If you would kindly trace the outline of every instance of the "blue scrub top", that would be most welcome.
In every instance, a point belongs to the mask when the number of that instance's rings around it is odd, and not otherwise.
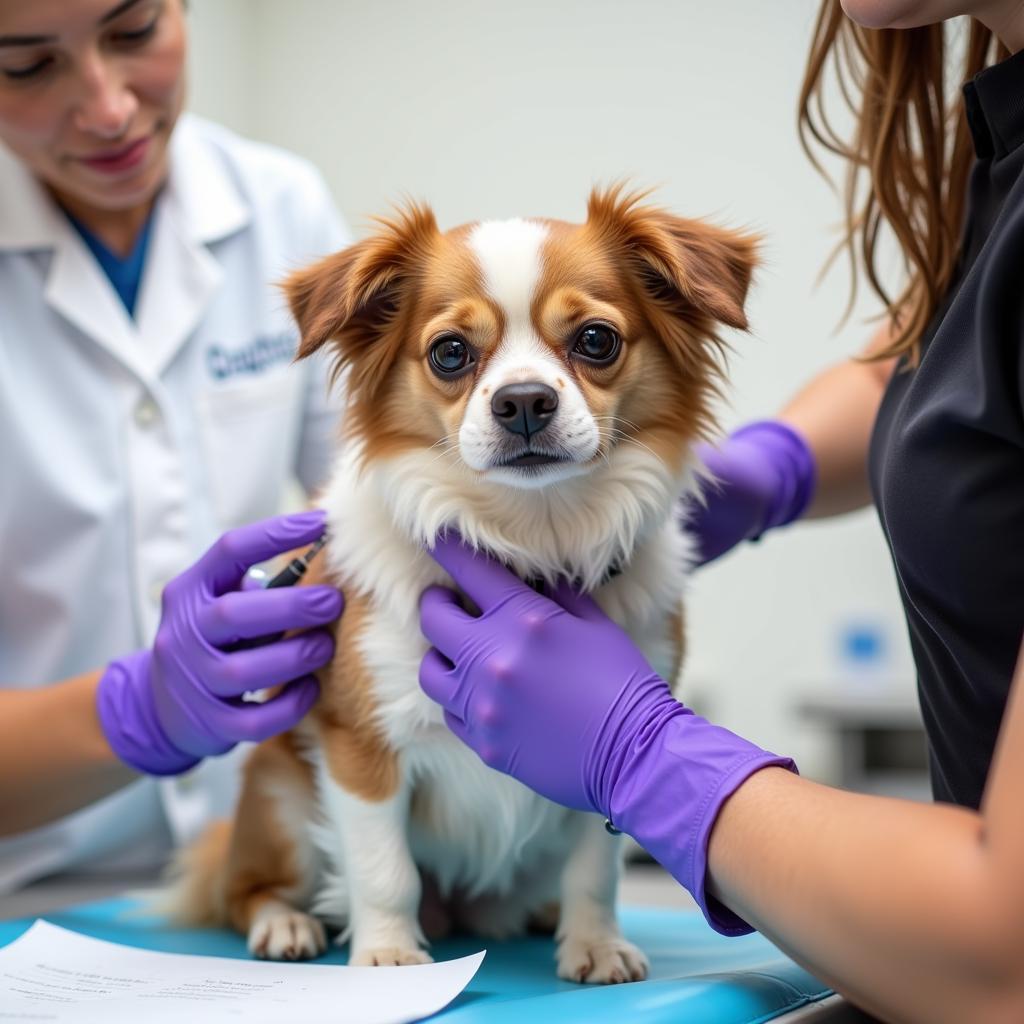
[[[133,317],[139,287],[141,280],[153,216],[151,209],[131,251],[126,257],[121,257],[109,249],[100,239],[75,217],[65,210],[65,214],[94,256],[108,278],[125,307],[129,315]]]

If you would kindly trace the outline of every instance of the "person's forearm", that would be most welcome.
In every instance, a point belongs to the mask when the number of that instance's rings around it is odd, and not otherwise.
[[[853,359],[821,372],[783,408],[778,418],[794,428],[804,438],[814,455],[817,474],[815,493],[804,518],[826,517],[858,509],[870,503],[871,499],[867,465],[867,456],[871,434],[884,391],[895,364],[894,360],[868,363]],[[879,351],[890,340],[890,329],[887,325],[873,337],[864,354]]]
[[[101,674],[100,670],[41,688],[0,690],[0,835],[8,835],[37,827],[79,809],[119,789],[139,776],[117,759],[104,736],[96,713],[96,687]]]
[[[708,890],[803,965],[865,1009],[887,1021],[971,1024],[1024,1020],[1024,978],[1021,966],[1024,925],[996,878],[979,814],[954,806],[921,804],[837,791],[773,768],[754,774],[726,803],[713,830],[709,847]]]
[[[0,836],[33,828],[89,804],[129,783],[139,772],[154,776],[176,775],[191,769],[206,757],[223,755],[243,741],[258,742],[295,726],[320,695],[315,672],[329,662],[335,650],[331,626],[342,613],[344,598],[335,586],[245,588],[242,583],[248,569],[301,545],[308,546],[324,538],[326,514],[319,509],[266,519],[227,531],[191,566],[168,583],[163,592],[160,621],[152,647],[115,656],[103,669],[41,688],[0,690]],[[266,701],[245,701],[245,693],[278,688]]]

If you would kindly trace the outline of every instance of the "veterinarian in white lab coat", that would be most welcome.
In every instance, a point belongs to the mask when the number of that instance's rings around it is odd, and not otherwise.
[[[182,742],[148,688],[181,684],[145,660],[160,625],[163,589],[228,528],[278,512],[289,477],[312,491],[325,472],[339,415],[322,364],[291,365],[297,334],[275,284],[289,269],[346,243],[347,236],[320,176],[302,160],[180,113],[184,94],[185,26],[182,0],[0,0],[0,537],[4,573],[0,606],[0,894],[58,870],[153,865],[232,799],[237,758],[201,761],[209,748],[190,742],[151,769],[146,748]],[[216,752],[287,726],[309,706],[305,698],[258,728],[229,706],[232,726],[211,740]],[[258,534],[260,556],[306,543],[309,522]],[[96,696],[112,659],[138,651],[118,668],[101,726]],[[260,636],[288,623],[273,609],[248,631]],[[115,757],[167,775],[195,764],[191,771],[161,779],[141,777]],[[110,739],[120,713],[132,714],[133,738]],[[323,643],[294,676],[326,662],[330,645]],[[179,636],[181,649],[203,647],[203,636]],[[340,604],[319,616],[324,623],[337,616]]]

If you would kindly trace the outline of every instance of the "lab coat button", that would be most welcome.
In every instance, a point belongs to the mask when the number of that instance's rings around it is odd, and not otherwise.
[[[147,428],[156,422],[159,416],[159,411],[155,403],[150,399],[144,399],[138,403],[135,409],[134,418],[137,425],[143,428]]]

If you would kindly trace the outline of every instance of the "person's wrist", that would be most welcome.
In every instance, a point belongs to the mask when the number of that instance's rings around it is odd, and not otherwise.
[[[798,771],[792,759],[774,754],[697,715],[677,702],[675,710],[666,704],[647,729],[639,731],[622,755],[609,790],[607,808],[602,810],[615,828],[629,835],[662,864],[691,893],[709,924],[722,935],[742,935],[752,930],[748,924],[706,892],[708,845],[718,814],[729,797],[754,773],[772,766]]]
[[[762,420],[746,424],[730,434],[729,441],[755,446],[772,469],[775,476],[775,485],[767,497],[762,518],[750,539],[757,539],[768,530],[789,524],[802,516],[813,498],[817,477],[816,464],[813,453],[803,436],[792,426],[780,420]]]
[[[150,679],[152,655],[149,650],[142,650],[114,659],[108,664],[97,685],[96,708],[101,727],[112,750],[121,761],[144,774],[161,776],[179,774],[195,766],[199,759],[178,749],[163,729],[156,711]]]
[[[664,680],[654,673],[636,680],[631,679],[621,690],[618,699],[605,715],[601,727],[585,761],[588,796],[593,810],[606,816],[614,827],[621,828],[613,819],[612,806],[615,789],[618,781],[640,751],[656,741],[658,734],[672,717],[679,714],[688,715],[693,713],[674,698]]]

